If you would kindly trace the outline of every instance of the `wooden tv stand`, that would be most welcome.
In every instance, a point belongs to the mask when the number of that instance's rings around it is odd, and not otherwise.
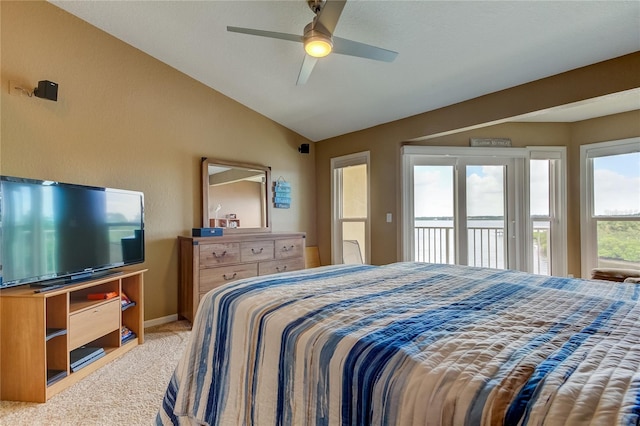
[[[136,346],[144,342],[143,295],[143,275],[146,270],[122,271],[38,293],[29,284],[0,290],[0,388],[0,399],[5,400],[45,402],[50,398]],[[83,346],[98,347],[104,349],[104,355],[80,368],[71,369],[72,351]],[[121,337],[121,326],[126,326],[137,336],[123,343]],[[88,295],[115,292],[118,296],[107,299],[97,300],[89,299]],[[121,296],[123,291],[133,303],[127,307],[122,305]]]

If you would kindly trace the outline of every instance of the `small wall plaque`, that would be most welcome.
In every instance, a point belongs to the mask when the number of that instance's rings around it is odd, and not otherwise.
[[[290,184],[281,177],[276,181],[274,181],[273,186],[273,192],[274,196],[273,200],[274,204],[274,208],[290,208],[291,200],[291,188]]]
[[[470,147],[511,147],[511,139],[507,138],[470,138]]]

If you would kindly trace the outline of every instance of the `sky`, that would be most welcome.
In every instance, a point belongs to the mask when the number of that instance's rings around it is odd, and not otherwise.
[[[594,158],[594,173],[595,189],[594,193],[595,203],[595,215],[624,214],[640,214],[640,152],[627,154]]]
[[[415,217],[452,217],[454,213],[453,192],[453,166],[415,166],[414,183],[416,194],[421,194],[425,196],[414,196]],[[504,211],[503,182],[503,166],[469,166],[467,172],[467,216],[502,216]]]
[[[453,166],[416,166],[414,169],[414,206],[415,217],[453,217]]]
[[[640,214],[640,152],[621,155],[597,158],[594,162],[595,192],[595,207],[597,215],[608,214]],[[453,217],[453,166],[415,166],[414,187],[417,194],[414,198],[416,217]],[[469,166],[467,170],[467,199],[469,216],[499,216],[503,214],[503,166]],[[548,178],[545,161],[531,161],[531,213],[535,215],[548,215]]]

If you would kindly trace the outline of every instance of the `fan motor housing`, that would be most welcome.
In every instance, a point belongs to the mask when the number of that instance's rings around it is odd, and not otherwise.
[[[321,10],[325,2],[325,0],[307,0],[307,3],[310,9],[316,14]]]

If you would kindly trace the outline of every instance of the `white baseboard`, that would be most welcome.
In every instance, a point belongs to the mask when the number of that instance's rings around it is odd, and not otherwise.
[[[177,314],[173,314],[168,316],[157,318],[150,320],[144,322],[144,327],[147,328],[153,326],[160,325],[176,321],[178,320],[178,316]]]

